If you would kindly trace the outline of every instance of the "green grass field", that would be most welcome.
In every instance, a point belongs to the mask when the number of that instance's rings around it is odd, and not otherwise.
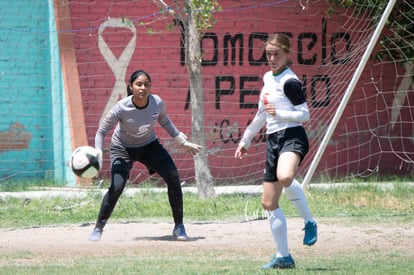
[[[272,242],[253,243],[247,233],[244,245],[239,232],[259,232],[258,238],[265,239],[271,235],[264,219],[246,224],[246,212],[251,218],[260,213],[260,194],[243,194],[221,195],[213,199],[200,200],[197,195],[185,193],[185,219],[194,234],[200,234],[195,228],[213,229],[220,225],[235,226],[222,231],[230,237],[222,242],[209,242],[208,236],[187,244],[159,239],[128,244],[118,244],[123,238],[118,236],[112,241],[109,234],[116,234],[115,229],[108,233],[109,238],[91,246],[86,242],[73,242],[73,252],[49,251],[40,254],[30,247],[16,249],[4,239],[0,241],[0,262],[1,274],[269,274],[282,271],[261,271],[259,267],[268,260],[274,248]],[[367,185],[351,184],[347,187],[327,189],[311,188],[307,193],[308,201],[315,217],[320,225],[320,241],[312,248],[296,245],[295,232],[289,237],[296,262],[296,269],[283,271],[288,274],[412,274],[414,267],[413,231],[414,225],[414,187],[406,183],[394,183],[391,188],[383,188],[382,184],[371,183]],[[90,191],[86,196],[75,198],[13,198],[0,196],[0,232],[3,237],[15,233],[23,233],[28,242],[37,231],[50,228],[51,232],[61,229],[81,231],[86,237],[95,220],[102,197],[101,193]],[[154,224],[154,228],[165,226],[169,228],[171,217],[166,194],[153,192],[146,187],[131,197],[123,194],[109,222],[119,229],[136,228],[149,223]],[[283,196],[281,204],[289,223],[295,224],[300,219],[290,203]],[[70,240],[65,239],[66,247],[71,247]],[[232,239],[236,237],[238,241],[233,244]]]

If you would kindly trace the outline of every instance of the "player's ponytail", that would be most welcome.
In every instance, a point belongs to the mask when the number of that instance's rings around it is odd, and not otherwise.
[[[128,84],[127,87],[127,96],[129,96],[133,94],[132,87],[131,89],[131,84]]]

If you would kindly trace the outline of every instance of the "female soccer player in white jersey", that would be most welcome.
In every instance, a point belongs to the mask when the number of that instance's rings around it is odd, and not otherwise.
[[[111,177],[111,184],[103,199],[94,230],[89,237],[89,241],[99,241],[105,226],[125,186],[134,162],[138,161],[144,164],[151,173],[158,173],[167,184],[169,201],[175,225],[172,234],[178,240],[188,240],[183,221],[183,198],[178,171],[170,155],[161,144],[154,130],[157,122],[187,151],[193,155],[198,153],[202,148],[198,145],[187,141],[186,136],[178,130],[168,116],[164,101],[157,95],[151,93],[151,79],[148,73],[142,70],[138,70],[132,73],[127,88],[128,97],[119,100],[108,113],[97,130],[95,138],[95,147],[102,152],[104,138],[109,131],[115,127],[111,140],[110,149]]]
[[[283,189],[289,199],[297,209],[305,221],[305,234],[303,242],[306,245],[313,245],[317,240],[317,225],[313,218],[308,206],[304,192],[300,184],[295,178],[297,168],[308,151],[308,139],[302,123],[309,119],[309,112],[301,82],[295,74],[288,66],[288,55],[290,51],[290,38],[283,34],[271,34],[264,45],[269,65],[271,70],[266,73],[263,78],[264,85],[261,92],[257,112],[251,124],[247,127],[241,140],[235,152],[235,158],[241,158],[246,154],[253,138],[265,124],[267,137],[266,146],[266,158],[263,187],[262,204],[269,214],[270,227],[277,251],[270,261],[261,268],[295,268],[295,263],[289,251],[288,244],[286,219],[282,210],[279,205],[279,199]]]

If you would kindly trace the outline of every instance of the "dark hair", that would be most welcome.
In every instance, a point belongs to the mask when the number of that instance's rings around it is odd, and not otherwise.
[[[133,94],[133,92],[131,86],[134,81],[141,75],[145,75],[149,81],[150,83],[151,81],[150,75],[145,71],[143,70],[137,70],[131,74],[130,80],[127,86],[127,95],[129,96]]]

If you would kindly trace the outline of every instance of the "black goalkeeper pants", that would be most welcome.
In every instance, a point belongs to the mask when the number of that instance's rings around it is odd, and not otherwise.
[[[183,198],[180,180],[177,168],[170,155],[158,140],[157,140],[145,146],[137,148],[125,148],[118,146],[111,146],[111,184],[103,199],[97,220],[96,227],[103,228],[113,211],[118,200],[124,189],[134,162],[138,161],[146,165],[150,173],[158,173],[167,184],[169,202],[175,225],[183,223]]]

